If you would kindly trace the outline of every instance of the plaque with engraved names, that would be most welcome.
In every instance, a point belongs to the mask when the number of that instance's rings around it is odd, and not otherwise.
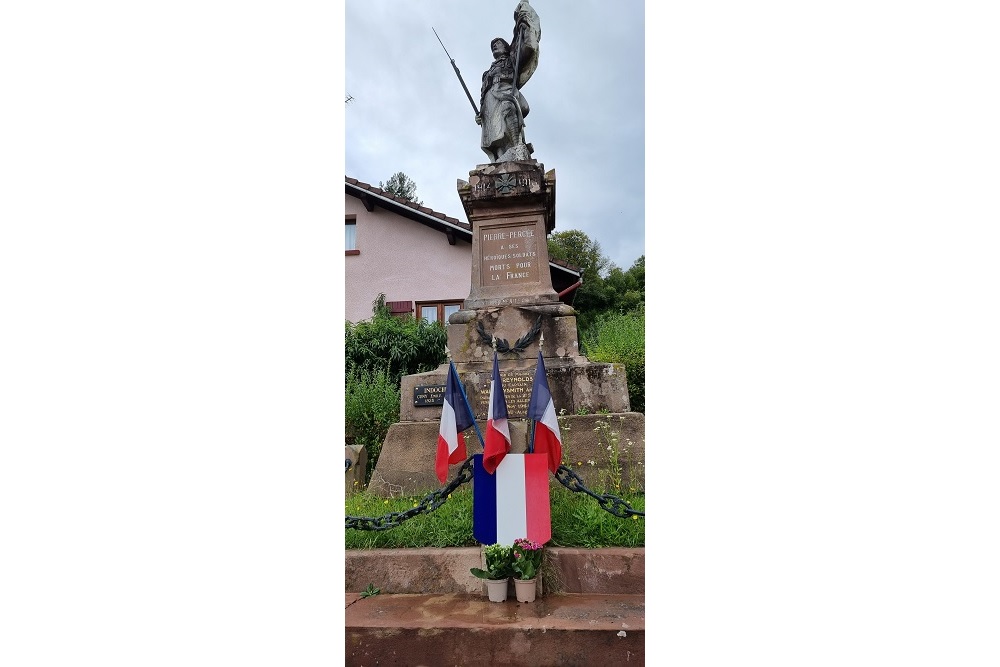
[[[534,370],[501,370],[500,375],[508,411],[508,419],[526,419],[534,375]],[[479,389],[477,405],[477,414],[487,415],[490,397],[490,383],[488,379]]]

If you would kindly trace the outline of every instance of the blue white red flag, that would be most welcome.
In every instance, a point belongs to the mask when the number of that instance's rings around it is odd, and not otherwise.
[[[463,432],[474,424],[474,417],[461,391],[459,378],[453,362],[449,361],[449,370],[444,397],[437,447],[435,468],[438,478],[443,485],[446,481],[449,465],[461,463],[467,459],[467,452]]]
[[[547,455],[548,467],[554,474],[561,463],[561,435],[554,404],[547,380],[546,372],[542,355],[539,350],[538,360],[527,414],[528,418],[535,422],[531,452]]]
[[[497,353],[494,352],[493,370],[490,386],[490,399],[488,413],[487,429],[484,441],[483,466],[488,473],[493,474],[500,463],[510,450],[511,442],[508,424],[508,412],[501,381],[499,370]]]
[[[494,474],[486,473],[481,455],[474,455],[473,515],[473,530],[475,539],[482,544],[495,544],[513,545],[515,539],[526,537],[543,545],[551,539],[551,527],[549,485],[549,476],[546,466],[546,457],[541,454],[509,454],[502,459]]]

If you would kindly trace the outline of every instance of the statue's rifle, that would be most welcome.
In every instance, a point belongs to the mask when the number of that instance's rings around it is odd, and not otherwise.
[[[477,116],[479,116],[480,112],[475,103],[455,63],[455,60],[451,57],[443,43],[432,26],[432,30],[450,60],[452,66]]]

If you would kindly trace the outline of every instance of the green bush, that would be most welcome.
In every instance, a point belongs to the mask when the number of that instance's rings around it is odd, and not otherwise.
[[[347,374],[365,371],[371,372],[384,370],[398,387],[402,377],[435,369],[447,360],[444,349],[447,341],[447,335],[442,325],[409,316],[401,318],[392,316],[385,306],[385,296],[380,294],[373,305],[373,318],[354,325],[347,321],[345,333],[345,370]]]
[[[368,453],[366,480],[370,479],[390,425],[399,420],[401,379],[405,376],[435,369],[447,360],[444,349],[448,337],[442,325],[411,317],[395,318],[385,304],[385,294],[380,294],[373,304],[372,319],[354,324],[346,321],[345,338],[345,376],[346,382],[345,417],[348,442],[365,446]]]
[[[399,387],[390,377],[387,371],[383,369],[374,371],[364,370],[349,372],[347,376],[345,394],[345,419],[348,435],[353,437],[353,444],[363,445],[367,451],[368,461],[366,481],[373,470],[389,427],[399,419],[400,407],[400,398]]]
[[[603,315],[583,333],[584,337],[582,344],[585,354],[590,361],[605,363],[619,363],[625,366],[631,411],[645,413],[645,361],[644,348],[645,338],[644,311],[623,313],[610,313]]]

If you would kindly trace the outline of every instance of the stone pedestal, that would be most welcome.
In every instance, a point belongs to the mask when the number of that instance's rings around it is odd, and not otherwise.
[[[589,413],[621,413],[630,411],[625,370],[622,364],[591,363],[582,358],[566,361],[545,359],[546,374],[556,411],[565,410],[566,414]],[[447,378],[448,368],[446,364],[432,371],[404,377],[401,384],[400,422],[439,422],[443,403],[439,398],[426,399],[432,388],[442,395]],[[537,356],[520,359],[500,359],[499,366],[510,420],[525,419],[537,360]],[[487,362],[455,364],[475,418],[487,419],[492,365],[492,355]]]
[[[470,172],[469,181],[458,180],[458,192],[473,230],[472,288],[464,307],[470,309],[501,306],[560,303],[552,287],[548,263],[547,235],[554,228],[555,212],[555,171],[544,173],[544,167],[535,160],[479,165]]]
[[[541,351],[555,408],[571,419],[579,413],[604,413],[605,417],[627,416],[627,426],[634,442],[644,430],[644,416],[630,411],[625,370],[621,364],[591,363],[579,350],[575,309],[559,301],[551,283],[546,237],[555,227],[555,173],[533,160],[478,165],[465,180],[458,180],[458,192],[473,229],[472,289],[461,310],[451,315],[447,328],[449,350],[477,421],[482,420],[480,430],[485,429],[495,344],[509,414],[513,453],[526,451],[530,422],[525,418],[538,356]],[[384,495],[423,493],[440,485],[433,472],[447,367],[447,362],[435,370],[402,378],[400,422],[390,428],[369,488]],[[582,461],[593,460],[595,473],[602,468],[597,436],[580,434],[582,452],[570,454]],[[465,432],[469,455],[481,451],[474,429]],[[638,448],[640,471],[643,447]]]

